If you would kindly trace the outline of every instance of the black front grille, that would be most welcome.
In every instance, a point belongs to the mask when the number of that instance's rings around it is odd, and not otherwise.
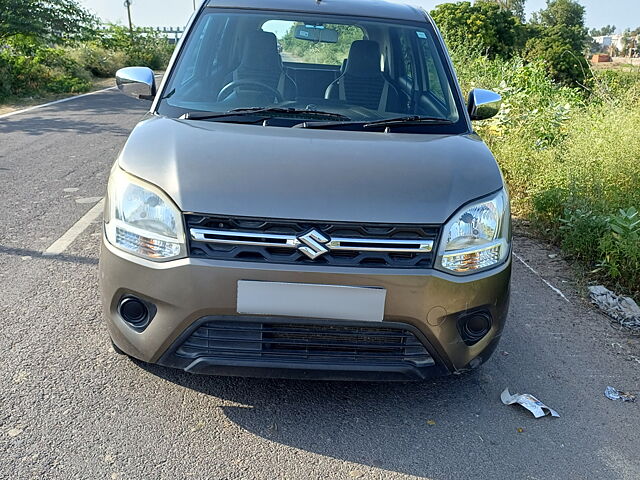
[[[301,363],[319,363],[335,365],[361,364],[366,365],[390,366],[408,363],[416,367],[432,366],[435,362],[424,346],[409,328],[382,326],[361,326],[304,324],[269,322],[253,322],[213,319],[202,324],[180,345],[175,353],[179,357],[189,359],[208,358]]]
[[[332,251],[313,260],[298,250],[290,248],[208,243],[189,239],[190,256],[221,260],[333,266],[411,268],[432,268],[440,230],[438,226],[426,225],[354,224],[338,222],[325,223],[321,222],[258,219],[242,217],[208,216],[191,214],[185,216],[187,232],[192,228],[220,230],[256,234],[272,234],[301,236],[315,229],[329,237],[336,238],[340,237],[373,240],[429,240],[434,242],[433,252],[398,252]]]

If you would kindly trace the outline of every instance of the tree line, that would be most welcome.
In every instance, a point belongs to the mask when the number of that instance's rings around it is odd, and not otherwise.
[[[544,61],[549,73],[557,82],[569,85],[582,84],[588,71],[588,66],[585,56],[590,40],[589,33],[585,25],[585,8],[575,0],[547,0],[546,8],[534,13],[527,23],[524,19],[525,0],[478,0],[474,3],[469,2],[445,3],[437,6],[431,14],[451,48],[463,47],[491,57],[511,58],[517,56],[529,61]]]
[[[85,38],[92,34],[99,20],[87,10],[79,5],[76,0],[0,0],[0,41],[19,35],[24,35],[54,42],[64,39],[76,39]]]

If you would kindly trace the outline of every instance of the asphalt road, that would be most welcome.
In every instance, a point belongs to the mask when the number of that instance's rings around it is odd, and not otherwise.
[[[497,354],[476,373],[417,384],[321,383],[202,377],[137,363],[113,353],[101,318],[97,277],[100,224],[94,221],[60,257],[45,257],[41,254],[102,198],[109,168],[132,127],[144,113],[144,105],[109,91],[0,120],[0,477],[15,479],[185,479],[385,479],[390,478],[471,479],[640,479],[640,404],[611,402],[602,395],[607,385],[629,390],[640,389],[640,346],[637,338],[619,332],[575,294],[563,263],[533,242],[519,237],[515,246],[518,254],[568,297],[567,302],[520,262],[515,262],[510,320]],[[503,406],[498,397],[506,386],[513,392],[531,392],[560,413],[563,417],[535,419],[519,406]]]

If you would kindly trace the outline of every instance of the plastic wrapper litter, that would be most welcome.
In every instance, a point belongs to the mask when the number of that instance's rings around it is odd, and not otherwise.
[[[501,398],[502,402],[506,405],[520,404],[520,405],[528,410],[533,414],[535,418],[540,418],[550,414],[553,417],[560,417],[560,415],[554,410],[550,408],[533,396],[529,394],[519,394],[511,395],[507,387],[502,393]]]
[[[623,392],[616,389],[614,387],[608,386],[605,391],[605,396],[612,400],[620,400],[626,402],[636,402],[636,395],[632,393]]]

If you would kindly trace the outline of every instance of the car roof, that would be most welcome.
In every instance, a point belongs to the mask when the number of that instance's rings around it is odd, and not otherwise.
[[[207,0],[208,7],[242,9],[247,9],[309,13],[315,13],[331,15],[360,16],[382,18],[393,20],[425,21],[425,12],[415,7],[399,3],[394,3],[382,0],[258,0]]]

